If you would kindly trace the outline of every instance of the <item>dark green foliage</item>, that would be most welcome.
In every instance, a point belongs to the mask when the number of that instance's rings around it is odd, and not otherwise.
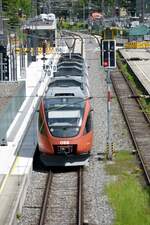
[[[9,18],[9,23],[11,27],[14,26],[18,25],[20,20],[20,17],[27,17],[29,16],[31,12],[30,13],[31,9],[31,0],[2,0],[2,6],[5,16]],[[19,15],[19,11],[21,10],[22,11],[22,15]]]
[[[3,11],[7,11],[8,9],[8,0],[2,0],[2,9]]]

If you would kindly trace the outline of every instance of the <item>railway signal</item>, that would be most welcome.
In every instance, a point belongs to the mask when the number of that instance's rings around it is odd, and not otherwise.
[[[9,81],[9,57],[7,56],[7,52],[6,47],[5,47],[1,45],[0,48],[0,81]]]
[[[107,126],[108,130],[107,137],[107,159],[111,160],[112,158],[112,141],[111,124],[111,83],[110,74],[110,70],[115,68],[116,66],[116,41],[113,39],[102,39],[101,42],[101,66],[102,66],[107,69],[107,79],[106,77],[107,85],[107,97],[108,95],[107,102]],[[108,33],[112,35],[112,33],[110,29],[107,30],[111,33]]]
[[[104,67],[109,69],[110,68],[115,68],[116,66],[116,41],[112,39],[107,40],[103,39],[101,42],[101,65]]]
[[[44,40],[42,44],[43,50],[43,57],[45,57],[46,53],[47,43],[46,39],[45,42]]]
[[[117,7],[115,9],[115,14],[118,18],[120,15],[120,9],[121,8]]]

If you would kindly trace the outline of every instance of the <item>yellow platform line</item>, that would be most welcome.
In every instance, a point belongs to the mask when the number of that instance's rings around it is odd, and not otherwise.
[[[12,167],[8,173],[9,174],[6,174],[2,182],[0,189],[0,195],[4,189],[6,183],[8,179],[8,178],[11,174],[16,168],[19,161],[19,156],[17,156],[12,166]]]

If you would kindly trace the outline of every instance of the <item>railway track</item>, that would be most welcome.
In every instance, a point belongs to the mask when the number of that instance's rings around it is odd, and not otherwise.
[[[137,152],[143,168],[149,185],[150,183],[150,122],[143,109],[139,102],[139,100],[135,98],[130,97],[136,95],[136,94],[127,81],[120,72],[116,69],[115,71],[111,72],[111,77],[113,85],[115,91],[120,105],[125,119],[131,135],[133,142],[134,145]]]
[[[69,225],[79,225],[83,224],[83,200],[82,181],[83,179],[82,168],[77,168],[76,171],[64,173],[58,174],[60,173],[52,173],[52,171],[49,172],[46,183],[41,209],[40,217],[38,225],[62,224]]]

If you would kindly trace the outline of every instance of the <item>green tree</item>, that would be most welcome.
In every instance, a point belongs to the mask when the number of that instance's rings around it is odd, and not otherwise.
[[[31,9],[31,0],[2,0],[2,4],[4,12],[5,12],[5,17],[6,15],[9,19],[9,23],[11,26],[15,26],[19,24],[20,18],[18,14],[20,8],[22,11],[22,15],[26,15],[27,17],[29,16],[31,12],[30,13]]]
[[[31,3],[32,5],[31,0],[18,0],[18,7],[22,9],[23,13],[28,17],[31,13]]]

